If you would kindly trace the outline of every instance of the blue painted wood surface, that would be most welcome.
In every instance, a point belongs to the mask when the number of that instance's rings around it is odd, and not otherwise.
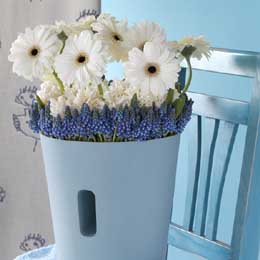
[[[245,77],[254,78],[256,74],[256,66],[258,53],[254,52],[243,51],[223,49],[219,48],[214,48],[210,59],[202,58],[202,60],[192,59],[192,65],[193,69],[219,73],[224,74],[241,76]],[[186,63],[183,61],[183,67],[186,67]]]
[[[195,126],[188,129],[190,141],[189,152],[189,176],[185,208],[184,222],[182,227],[172,224],[169,233],[169,244],[181,249],[198,255],[210,260],[258,260],[260,245],[260,209],[259,205],[260,199],[260,141],[259,137],[260,123],[260,53],[218,49],[213,49],[213,54],[211,60],[192,61],[193,67],[199,70],[245,77],[255,79],[255,83],[252,89],[252,100],[248,103],[242,101],[210,96],[203,94],[190,92],[189,96],[195,101],[193,110],[194,114],[192,122]],[[244,150],[244,156],[238,195],[236,213],[234,222],[232,242],[230,246],[217,241],[218,222],[220,211],[222,196],[229,164],[239,125],[247,126],[246,144]]]
[[[225,121],[231,122],[237,124],[247,125],[248,121],[249,109],[249,104],[243,101],[235,100],[224,98],[209,96],[204,94],[189,92],[188,94],[190,98],[192,98],[194,102],[193,109],[193,113],[204,117],[215,118]]]
[[[260,55],[258,55],[255,65],[256,66],[255,83],[253,89],[250,106],[248,128],[241,176],[236,214],[233,231],[232,245],[233,251],[232,259],[237,260],[251,260],[258,259],[259,255],[260,237],[260,209],[259,205],[260,183],[260,142],[259,138],[260,102]]]
[[[220,127],[217,141],[216,150],[213,162],[212,175],[211,185],[208,203],[207,221],[206,225],[205,234],[207,238],[214,241],[216,240],[220,207],[226,176],[230,159],[232,153],[233,147],[238,129],[238,125],[235,125],[227,122],[223,122]]]
[[[212,165],[213,165],[213,156],[214,154],[216,141],[218,134],[219,125],[220,121],[208,118],[203,119],[203,133],[202,152],[202,156],[200,174],[199,184],[198,191],[198,199],[196,204],[196,208],[194,228],[194,232],[199,235],[203,236],[205,233],[206,218],[208,205],[208,198],[210,185]]]
[[[169,236],[169,244],[177,247],[181,249],[186,250],[192,253],[203,257],[207,259],[218,260],[225,260],[229,259],[231,254],[231,250],[229,246],[224,244],[224,243],[212,241],[188,231],[176,225],[172,224],[170,227]]]
[[[200,169],[201,157],[201,149],[202,127],[202,120],[201,116],[195,116],[194,121],[194,128],[190,128],[189,137],[189,172],[188,189],[187,187],[188,192],[186,197],[185,210],[184,221],[183,226],[189,231],[193,231],[193,227],[195,214],[196,202],[197,198],[198,186]]]

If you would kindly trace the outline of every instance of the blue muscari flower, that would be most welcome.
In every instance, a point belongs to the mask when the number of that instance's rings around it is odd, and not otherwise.
[[[138,141],[142,141],[150,139],[153,124],[151,123],[153,122],[152,107],[150,108],[144,107],[141,109],[141,113],[142,119],[139,126],[138,131],[137,139]]]
[[[91,135],[90,127],[92,122],[91,113],[89,106],[87,104],[83,104],[83,105],[80,112],[78,123],[78,129],[80,137],[87,138]]]
[[[96,109],[94,109],[92,113],[92,117],[91,130],[92,134],[95,135],[101,134],[101,124],[99,116],[99,111]]]
[[[176,123],[176,133],[182,133],[185,128],[187,124],[191,119],[192,113],[192,108],[193,102],[192,100],[188,100],[184,107],[184,111],[180,117],[178,119]]]
[[[159,115],[159,110],[158,108],[154,106],[152,111],[153,115],[152,127],[151,132],[151,137],[152,139],[161,138],[163,135],[161,119]]]
[[[162,123],[163,135],[165,136],[171,134],[176,133],[176,128],[177,128],[176,124],[175,115],[175,109],[170,105],[169,104],[166,108],[166,113],[162,118]]]
[[[37,102],[34,100],[33,99],[32,105],[29,111],[29,127],[34,131],[32,132],[39,133],[40,130],[39,123],[40,116],[39,109]]]
[[[72,117],[71,110],[69,106],[66,106],[64,116],[64,118],[62,122],[62,128],[63,134],[66,138],[67,139],[71,139],[69,138],[73,137],[73,128],[71,126]]]
[[[51,116],[50,111],[50,104],[48,103],[45,107],[40,109],[40,115],[38,123],[39,127],[39,131],[40,131],[44,134],[48,136],[51,136],[52,132],[53,117]]]
[[[111,112],[108,106],[106,105],[105,105],[102,110],[99,116],[100,122],[100,134],[104,136],[109,139],[110,138],[112,137],[114,131],[113,131],[112,127],[112,123]]]
[[[72,111],[72,115],[69,128],[71,132],[72,137],[78,137],[79,135],[79,127],[80,129],[79,122],[79,113],[77,109],[75,109]]]
[[[59,115],[54,119],[52,131],[52,136],[59,139],[63,139],[65,138],[65,134],[62,127],[62,120],[60,115]]]
[[[122,113],[120,113],[120,116],[118,121],[117,132],[117,136],[123,139],[128,140],[132,138],[132,129],[131,125],[130,114],[129,108],[130,107],[126,106],[122,109]]]
[[[80,112],[76,109],[71,111],[70,107],[66,107],[63,120],[60,115],[55,118],[51,115],[49,102],[44,108],[39,108],[38,104],[33,102],[30,111],[30,126],[33,131],[37,132],[41,132],[46,135],[61,139],[76,140],[88,140],[98,136],[105,137],[105,140],[111,140],[115,132],[118,140],[123,141],[141,141],[159,138],[169,135],[178,134],[182,132],[191,118],[193,101],[187,100],[181,115],[176,120],[174,106],[163,103],[159,108],[154,104],[150,107],[140,106],[139,102],[134,102],[129,106],[122,107],[118,109],[105,106],[100,110],[97,109],[91,110],[87,104],[82,105]]]

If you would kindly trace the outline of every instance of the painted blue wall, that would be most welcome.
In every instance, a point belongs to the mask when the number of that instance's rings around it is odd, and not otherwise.
[[[171,0],[163,0],[159,1],[151,0],[103,0],[103,11],[112,13],[119,18],[123,18],[127,17],[131,23],[141,20],[147,19],[159,22],[166,30],[170,39],[178,39],[186,35],[205,35],[214,47],[220,47],[256,51],[260,51],[260,0],[222,0],[215,1],[205,0],[187,0],[183,1]],[[230,243],[231,233],[234,214],[236,194],[238,185],[242,158],[242,148],[244,144],[245,128],[240,128],[239,134],[236,142],[225,186],[219,223],[219,227],[218,239],[225,242]],[[251,81],[247,79],[230,77],[205,73],[195,73],[191,90],[214,95],[249,100],[251,92]],[[188,176],[188,147],[186,135],[184,132],[182,139],[175,198],[173,220],[182,225],[186,188],[186,183]],[[170,259],[187,260],[196,260],[201,258],[170,248]],[[111,66],[110,75],[116,76],[120,70],[118,66]]]

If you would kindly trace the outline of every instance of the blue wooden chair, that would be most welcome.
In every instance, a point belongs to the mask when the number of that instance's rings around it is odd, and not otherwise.
[[[258,260],[260,241],[260,208],[258,204],[260,197],[260,139],[258,138],[260,113],[260,54],[251,52],[242,52],[219,49],[214,49],[211,60],[193,61],[193,68],[202,70],[251,78],[255,79],[251,103],[204,95],[197,93],[188,93],[194,101],[194,119],[196,123],[196,129],[192,129],[190,135],[193,154],[191,153],[188,189],[185,214],[184,225],[180,226],[171,223],[169,233],[169,245],[173,246],[211,260]],[[240,125],[247,125],[247,131],[243,162],[231,245],[226,244],[217,240],[218,222],[223,189],[236,135]],[[42,259],[55,260],[55,248],[51,247],[37,250],[16,258],[18,260],[25,260]],[[186,77],[183,69],[182,74],[182,80]],[[205,127],[207,132],[203,135]]]
[[[259,136],[260,104],[260,53],[246,52],[218,49],[214,49],[211,60],[192,61],[193,69],[245,77],[254,78],[255,82],[253,86],[252,98],[249,103],[240,101],[210,96],[197,93],[188,93],[194,101],[194,119],[196,123],[196,129],[193,128],[189,135],[192,147],[190,151],[191,155],[189,169],[188,191],[185,206],[184,226],[179,226],[173,223],[170,225],[169,244],[180,249],[190,252],[210,260],[257,260],[259,255],[260,237],[260,142]],[[247,130],[242,169],[236,208],[231,246],[217,240],[218,223],[223,189],[236,135],[240,125],[247,125]],[[182,72],[182,81],[185,76],[185,68]]]

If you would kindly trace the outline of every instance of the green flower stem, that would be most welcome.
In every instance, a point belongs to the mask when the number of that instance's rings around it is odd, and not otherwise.
[[[54,70],[53,74],[57,82],[59,87],[62,94],[64,94],[65,89],[64,88],[63,82],[61,80],[58,76],[56,72]]]
[[[44,108],[45,106],[41,99],[37,94],[36,96],[36,100],[40,108]]]
[[[116,142],[117,126],[117,123],[116,125],[113,136],[112,141],[112,142]]]
[[[65,32],[62,31],[59,35],[58,33],[58,37],[62,42],[62,47],[60,53],[62,53],[65,47],[66,39],[67,41],[68,37],[65,33]]]
[[[189,71],[189,77],[183,90],[183,93],[186,93],[188,90],[191,83],[193,74],[192,72],[192,68],[190,60],[190,58],[187,58],[185,57],[188,67]]]
[[[103,138],[101,134],[98,134],[98,137],[100,142],[104,142]]]

